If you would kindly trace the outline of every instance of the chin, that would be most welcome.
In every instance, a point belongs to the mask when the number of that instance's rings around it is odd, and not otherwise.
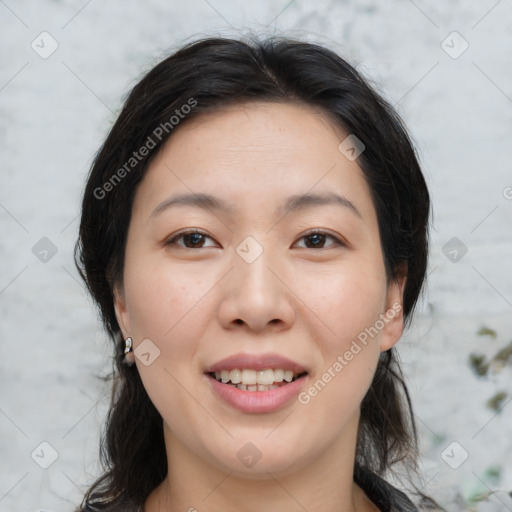
[[[296,448],[291,447],[279,454],[270,448],[261,450],[258,449],[254,443],[247,442],[238,450],[234,457],[232,452],[223,459],[219,453],[211,454],[215,466],[222,471],[229,473],[236,477],[251,480],[268,480],[270,474],[275,477],[282,476],[286,476],[295,472],[306,466],[308,462],[303,456],[298,454]],[[268,451],[267,455],[264,454]]]

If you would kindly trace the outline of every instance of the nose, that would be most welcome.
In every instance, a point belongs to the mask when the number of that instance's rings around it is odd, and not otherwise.
[[[255,332],[260,332],[267,329],[277,332],[288,328],[293,324],[296,314],[293,305],[293,293],[290,289],[284,272],[280,270],[279,262],[274,259],[271,261],[270,254],[264,250],[256,260],[249,263],[235,253],[233,259],[233,268],[223,281],[222,299],[218,312],[219,320],[224,328],[231,329],[243,326]]]

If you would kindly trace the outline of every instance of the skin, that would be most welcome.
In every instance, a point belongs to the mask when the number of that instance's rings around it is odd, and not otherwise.
[[[148,338],[161,352],[148,367],[136,358],[137,367],[149,396],[163,417],[169,473],[163,483],[148,497],[145,512],[195,510],[202,512],[221,510],[293,512],[378,511],[352,479],[360,404],[371,383],[380,353],[392,347],[402,335],[403,317],[399,311],[327,385],[305,405],[296,400],[272,413],[244,413],[225,404],[213,393],[203,374],[207,366],[234,353],[279,353],[308,368],[306,390],[350,347],[355,338],[394,306],[401,304],[405,278],[387,283],[375,209],[361,169],[337,149],[347,135],[324,114],[306,106],[278,103],[253,103],[234,106],[198,117],[180,126],[155,157],[136,193],[129,229],[123,281],[115,290],[116,314],[124,336],[132,336],[135,348]],[[358,217],[350,208],[334,204],[313,206],[282,216],[276,210],[289,195],[333,191],[350,199],[362,216]],[[154,209],[173,194],[209,193],[230,203],[233,213],[182,205],[170,207],[152,215]],[[248,235],[254,238],[264,251],[253,263],[247,263],[235,250]],[[261,459],[249,469],[238,459],[237,452],[249,441],[261,452]],[[183,230],[196,228],[207,233],[207,237],[175,237]],[[329,235],[319,239],[304,236],[313,227]]]

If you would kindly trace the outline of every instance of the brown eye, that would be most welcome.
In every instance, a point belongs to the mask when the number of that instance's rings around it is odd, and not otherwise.
[[[205,247],[204,244],[206,239],[213,240],[209,236],[202,232],[195,230],[180,233],[167,242],[166,245],[176,245],[180,247],[192,249]],[[177,243],[178,240],[183,240],[183,244]],[[212,247],[211,245],[206,247]]]
[[[334,236],[324,232],[320,231],[316,231],[305,235],[300,240],[307,240],[305,248],[312,249],[321,249],[326,248],[325,246],[326,240],[330,239],[335,242],[326,246],[328,247],[334,245],[344,245],[339,239]]]

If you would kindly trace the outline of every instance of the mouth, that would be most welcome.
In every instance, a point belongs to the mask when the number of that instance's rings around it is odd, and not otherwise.
[[[207,372],[207,374],[218,382],[244,391],[253,392],[264,392],[283,387],[300,379],[307,375],[307,371],[299,372],[295,372],[292,370],[280,368],[269,368],[261,370],[235,368],[230,370],[223,370],[212,372]]]
[[[288,358],[276,353],[255,354],[245,353],[238,353],[221,360],[204,369],[204,373],[214,397],[219,399],[225,404],[245,413],[272,413],[290,405],[305,386],[309,377],[308,369],[300,364]]]

